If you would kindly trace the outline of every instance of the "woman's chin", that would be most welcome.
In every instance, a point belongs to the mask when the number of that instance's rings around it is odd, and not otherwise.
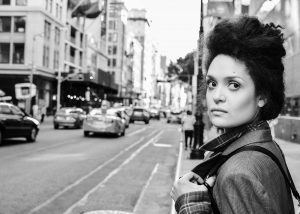
[[[220,120],[213,120],[215,119],[211,120],[211,122],[215,127],[223,129],[231,128],[233,127],[232,124],[229,124],[228,121]]]

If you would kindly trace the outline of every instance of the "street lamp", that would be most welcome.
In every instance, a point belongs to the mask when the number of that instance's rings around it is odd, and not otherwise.
[[[41,33],[36,34],[33,36],[32,47],[32,61],[31,59],[32,66],[29,78],[30,83],[29,90],[29,106],[28,113],[30,113],[32,101],[32,93],[33,83],[33,79],[35,71],[35,44],[36,38],[41,36],[45,33],[43,32]]]
[[[196,121],[194,125],[194,143],[193,148],[190,154],[190,158],[193,159],[203,159],[204,157],[204,151],[200,150],[199,150],[195,147],[203,145],[203,133],[204,125],[202,119],[202,112],[203,112],[201,96],[201,92],[202,72],[202,54],[203,50],[202,45],[202,40],[204,32],[203,27],[203,0],[201,0],[200,9],[200,27],[199,31],[198,48],[198,63],[197,82],[197,86],[196,107],[196,111],[195,118],[196,116]]]

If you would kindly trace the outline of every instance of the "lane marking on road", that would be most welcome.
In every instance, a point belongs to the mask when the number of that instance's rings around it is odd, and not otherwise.
[[[129,150],[133,147],[141,143],[142,143],[145,138],[141,136],[140,140],[139,140],[133,144],[119,152],[117,155],[100,165],[95,169],[86,175],[77,180],[57,193],[41,204],[29,211],[28,214],[32,214],[36,212],[42,208],[46,206],[52,202],[66,192],[71,189],[78,185],[85,180],[94,174],[107,165],[116,159],[124,153]]]
[[[88,211],[81,214],[133,214],[133,213],[121,211],[115,210],[96,210],[92,211]]]
[[[162,147],[169,148],[173,146],[169,144],[164,144],[154,143],[152,144],[156,147]]]
[[[146,130],[146,127],[145,126],[144,128],[134,131],[126,135],[125,137],[129,137],[144,131]]]
[[[141,192],[133,210],[133,214],[134,212],[135,214],[138,207],[138,205],[140,205],[142,198],[144,195],[146,191],[146,190],[150,184],[151,181],[154,176],[154,175],[157,171],[159,166],[159,164],[157,163],[151,173],[151,174],[143,188]]]
[[[88,197],[98,189],[104,185],[107,181],[121,170],[123,166],[124,166],[130,162],[132,160],[144,149],[149,145],[158,140],[163,131],[160,131],[155,137],[149,140],[135,151],[135,152],[131,154],[131,156],[124,161],[121,165],[109,173],[107,177],[105,178],[93,188],[88,191],[85,195],[71,206],[63,213],[66,214],[71,214],[74,208],[78,207],[79,206],[83,206],[87,203],[88,199]]]

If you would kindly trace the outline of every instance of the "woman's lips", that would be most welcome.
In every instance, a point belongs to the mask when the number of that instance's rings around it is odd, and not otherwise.
[[[210,110],[212,114],[217,115],[219,115],[227,113],[228,112],[223,109],[212,109]]]

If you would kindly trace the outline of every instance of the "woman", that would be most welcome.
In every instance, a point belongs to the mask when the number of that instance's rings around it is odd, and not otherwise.
[[[208,178],[198,176],[206,173],[201,171],[212,171],[213,165],[208,169],[204,169],[205,164],[212,162],[221,154],[226,155],[244,146],[251,145],[258,145],[271,151],[279,160],[286,170],[285,160],[279,147],[272,139],[270,129],[266,121],[276,118],[279,114],[284,102],[284,85],[283,76],[284,68],[282,60],[286,53],[283,44],[284,40],[280,27],[273,24],[262,24],[257,18],[244,16],[234,20],[224,20],[218,23],[207,38],[207,54],[205,62],[206,97],[209,117],[213,125],[224,131],[222,135],[206,144],[202,148],[210,152],[206,160],[192,171],[180,178],[174,186],[171,192],[178,213],[212,213],[212,201],[209,197],[206,186],[213,186],[212,194],[220,213],[232,213],[236,214],[255,213],[286,214],[294,213],[293,201],[289,187],[286,183],[283,175],[274,161],[263,153],[255,151],[246,151],[235,154],[219,167],[213,175]],[[207,184],[203,185],[205,179]]]

